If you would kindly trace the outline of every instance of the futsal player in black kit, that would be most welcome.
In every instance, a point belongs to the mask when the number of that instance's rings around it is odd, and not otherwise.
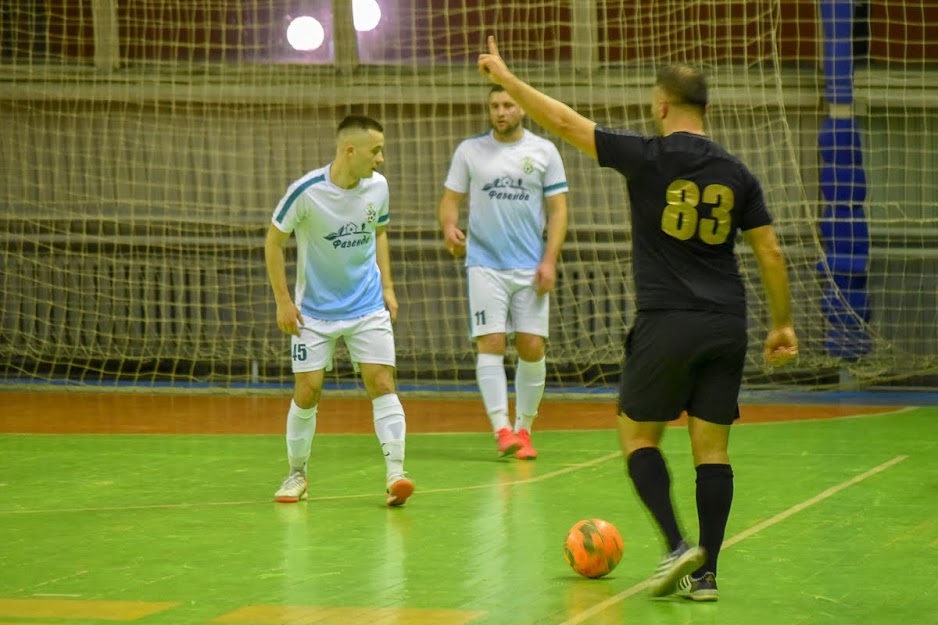
[[[780,366],[797,357],[798,345],[792,322],[786,263],[771,225],[760,184],[744,164],[706,136],[703,126],[709,95],[702,72],[682,63],[661,68],[651,92],[651,110],[660,134],[653,137],[602,127],[513,76],[499,55],[493,37],[488,38],[488,53],[479,56],[479,70],[495,84],[501,84],[534,121],[605,166],[616,169],[627,178],[633,251],[632,267],[639,311],[626,339],[624,367],[620,387],[618,425],[620,442],[635,490],[663,533],[668,552],[649,584],[653,597],[677,594],[698,601],[717,601],[717,562],[733,497],[733,474],[727,450],[730,426],[739,416],[737,403],[747,349],[745,293],[734,250],[737,232],[741,230],[758,261],[771,319],[763,355],[771,366]],[[686,410],[696,476],[699,546],[690,545],[682,535],[670,497],[670,476],[659,446],[666,425],[680,416]]]

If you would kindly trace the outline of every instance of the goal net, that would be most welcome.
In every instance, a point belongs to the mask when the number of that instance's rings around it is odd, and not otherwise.
[[[790,265],[801,357],[788,371],[768,372],[760,358],[768,317],[756,265],[744,244],[739,251],[751,305],[748,386],[793,383],[806,388],[934,379],[938,365],[938,211],[937,74],[927,63],[938,56],[938,7],[932,2],[867,3],[750,1],[410,0],[34,0],[3,4],[0,97],[0,233],[0,374],[7,382],[226,388],[290,385],[289,338],[279,333],[264,265],[263,240],[274,206],[293,180],[333,159],[335,125],[347,113],[365,113],[386,126],[386,175],[390,184],[392,265],[401,308],[396,330],[400,383],[429,388],[457,388],[474,380],[474,350],[468,338],[464,269],[444,252],[435,216],[452,152],[461,140],[489,128],[484,104],[488,86],[474,65],[487,34],[494,34],[511,68],[525,80],[601,124],[652,132],[647,104],[657,64],[682,60],[704,66],[711,83],[710,132],[760,177]],[[625,332],[635,315],[625,181],[551,136],[561,151],[569,180],[570,229],[552,299],[548,386],[563,391],[613,387],[621,365]],[[843,166],[836,157],[844,136],[858,138],[861,162]],[[831,97],[828,77],[835,64],[849,96]],[[331,383],[356,382],[341,352]],[[831,7],[840,13],[835,24],[822,14]],[[852,68],[844,71],[845,36]],[[836,143],[819,151],[821,135]]]

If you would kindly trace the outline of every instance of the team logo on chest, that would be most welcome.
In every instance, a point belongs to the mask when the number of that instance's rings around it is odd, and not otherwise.
[[[523,174],[529,175],[535,171],[535,164],[534,160],[530,157],[525,156],[521,162]]]
[[[524,187],[522,179],[516,179],[509,176],[503,176],[483,185],[483,191],[487,193],[490,199],[507,200],[527,200],[531,198],[528,192]]]
[[[366,225],[376,223],[378,211],[373,204],[368,204],[365,210],[365,221],[360,223],[350,221],[340,226],[336,231],[329,234],[323,238],[331,242],[334,249],[342,249],[358,247],[368,244],[371,239],[372,234]]]

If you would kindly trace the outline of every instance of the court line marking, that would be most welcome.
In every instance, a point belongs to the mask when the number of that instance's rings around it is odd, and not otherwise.
[[[771,426],[783,424],[790,424],[821,423],[829,421],[850,420],[862,419],[885,416],[892,416],[914,411],[923,408],[931,408],[927,406],[902,406],[886,412],[878,412],[818,417],[811,417],[758,421],[746,421],[744,417],[734,422],[732,428],[746,427]],[[614,432],[618,429],[614,426],[607,428],[583,429],[560,429],[540,430],[544,432],[580,433],[585,432]],[[686,422],[668,424],[667,430],[686,428]],[[457,432],[438,432],[436,433],[415,433],[414,436],[456,434]],[[468,434],[469,432],[459,432]]]
[[[852,420],[898,415],[918,410],[924,408],[931,408],[931,406],[903,406],[884,412],[877,412],[831,416],[795,418],[788,419],[757,421],[748,421],[743,418],[733,423],[733,428],[771,426],[783,424],[790,424],[821,423],[829,421]],[[617,428],[613,426],[606,428],[573,428],[567,429],[553,428],[539,431],[553,433],[569,433],[616,432]],[[453,431],[449,432],[417,432],[408,434],[408,436],[421,436],[475,435],[481,433],[474,431]],[[339,437],[354,436],[373,436],[373,434],[365,433],[328,433],[321,436]],[[686,428],[686,422],[668,424],[667,430]],[[265,434],[260,436],[270,436]]]
[[[235,506],[257,505],[270,503],[270,500],[244,500],[240,501],[184,503],[156,504],[131,506],[110,506],[52,509],[14,510],[0,510],[0,516],[51,513],[112,512],[138,510],[183,509],[202,507]],[[444,493],[483,489],[495,486],[508,486],[517,484],[534,483],[604,462],[617,456],[621,456],[621,452],[614,452],[588,462],[572,465],[563,469],[539,476],[495,484],[481,484],[468,486],[425,490],[418,491],[421,495],[425,494]],[[855,419],[898,414],[915,410],[919,407],[907,406],[890,412],[828,417],[821,419],[787,420],[752,423],[739,423],[734,427],[745,426],[774,425],[792,423],[803,423],[807,421],[817,421]],[[351,495],[338,495],[319,497],[311,497],[307,501],[332,501],[358,499],[376,497],[371,492]],[[337,437],[350,436],[361,436],[361,434],[332,434]],[[422,433],[418,435],[438,435],[444,433]],[[582,432],[586,430],[570,430],[570,432]],[[465,433],[445,433],[449,434],[467,434]]]
[[[909,455],[900,455],[844,482],[831,487],[814,496],[787,509],[766,520],[743,531],[724,541],[723,551],[776,524],[850,487],[878,474],[907,459]],[[148,506],[84,508],[57,510],[6,511],[1,514],[53,512],[113,511],[145,509],[184,508],[199,506],[237,505],[267,503],[271,502],[266,501],[225,502],[194,504],[157,504]],[[562,622],[560,625],[578,625],[616,604],[646,589],[651,583],[650,579],[639,583],[591,607],[572,618]],[[586,462],[573,465],[538,476],[505,482],[501,486],[540,482],[548,479],[602,463],[620,456],[622,452],[614,452]],[[494,484],[484,484],[471,486],[426,490],[423,494],[453,492],[491,488]],[[372,493],[314,498],[310,501],[319,501],[373,497]]]
[[[917,406],[904,406],[885,412],[874,412],[858,414],[850,414],[822,417],[785,419],[774,421],[769,420],[765,421],[751,422],[740,421],[734,422],[733,427],[748,426],[759,426],[795,423],[799,424],[810,423],[821,423],[829,421],[852,420],[876,417],[897,415],[918,410],[923,407]]]
[[[39,437],[44,436],[93,436],[108,437],[125,436],[135,438],[145,436],[217,436],[256,437],[279,436],[283,432],[127,432],[7,432],[0,430],[0,438],[6,437],[31,436]],[[758,421],[747,421],[743,418],[733,423],[733,427],[746,427],[758,425],[775,425],[781,423],[816,423],[820,421],[840,421],[846,419],[863,419],[869,417],[879,417],[901,414],[934,407],[933,406],[882,406],[894,409],[884,412],[871,412],[823,417],[800,418]],[[461,430],[446,432],[411,432],[408,436],[449,436],[455,434],[479,435],[487,432],[474,430]],[[316,432],[317,437],[341,438],[348,437],[373,437],[375,433],[363,432]],[[573,429],[555,428],[542,431],[567,433],[586,432],[615,432],[616,426],[605,428],[577,428]],[[765,407],[787,406],[788,404],[750,404]],[[823,404],[790,404],[793,406],[823,406]],[[684,427],[684,423],[668,426],[672,428]]]
[[[0,516],[51,513],[112,512],[138,510],[183,509],[205,507],[259,505],[272,502],[267,499],[218,502],[179,503],[128,506],[109,506],[74,508],[19,510],[0,510]],[[585,463],[571,465],[565,468],[538,476],[494,484],[482,484],[459,487],[420,490],[419,495],[427,494],[457,492],[520,484],[535,483],[574,471],[601,463],[621,455],[620,450]],[[898,414],[915,410],[920,407],[906,406],[890,412],[828,417],[821,419],[787,420],[752,423],[740,423],[735,426],[776,425],[790,423],[803,423],[807,421],[817,421],[855,419]],[[338,495],[308,498],[309,502],[359,499],[375,497],[371,492],[351,495]],[[363,434],[332,434],[337,437],[350,436],[359,436]],[[444,433],[422,433],[417,435],[438,435]],[[582,432],[587,430],[570,430],[570,432]],[[445,434],[468,434],[455,432]]]
[[[844,482],[829,488],[816,495],[781,512],[772,517],[745,530],[724,541],[721,552],[772,526],[777,524],[797,513],[826,499],[850,487],[890,468],[908,458],[908,455],[900,455]],[[610,607],[644,590],[651,585],[651,579],[647,579],[587,609],[570,619],[564,621],[559,625],[579,625]]]
[[[0,516],[50,513],[105,512],[169,509],[182,509],[203,507],[275,504],[271,498],[263,500],[254,500],[219,502],[179,503],[126,506],[109,506],[74,508],[18,510],[0,510]],[[528,478],[516,479],[501,482],[455,487],[418,490],[419,495],[461,492],[541,482],[599,464],[621,456],[621,451],[616,451],[585,462],[575,464],[540,475]],[[384,494],[363,493],[350,495],[336,495],[308,498],[307,502],[331,501],[382,497]]]

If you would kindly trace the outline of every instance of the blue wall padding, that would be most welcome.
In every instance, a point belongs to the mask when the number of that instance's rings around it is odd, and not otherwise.
[[[825,256],[817,264],[817,270],[825,284],[821,306],[828,323],[825,347],[829,354],[847,361],[855,361],[872,349],[872,341],[866,329],[872,315],[867,287],[870,245],[869,228],[863,206],[867,193],[867,181],[863,166],[862,146],[857,124],[853,118],[829,118],[822,121],[818,134],[819,164],[819,187],[826,204],[819,219],[818,230]],[[819,0],[824,37],[825,98],[828,104],[851,104],[853,100],[853,24],[854,4],[852,0]]]
[[[831,320],[858,317],[867,322],[871,312],[867,290],[867,276],[863,274],[848,275],[844,274],[834,274],[833,281],[837,288],[829,286],[825,292],[825,300],[823,308]],[[841,307],[845,305],[849,306],[854,314],[847,317],[843,316],[844,312],[843,308],[835,309],[830,307]]]
[[[821,123],[818,139],[820,154],[823,161],[839,166],[862,165],[862,148],[859,131],[853,118],[843,119],[825,118]]]
[[[836,279],[839,289],[830,286],[825,289],[822,307],[828,322],[828,329],[825,341],[825,348],[830,355],[853,363],[872,349],[872,341],[863,323],[870,320],[871,314],[865,276],[849,279],[840,276]]]
[[[853,102],[853,20],[854,8],[852,0],[819,0],[824,36],[824,50],[825,98],[830,104],[848,104]]]
[[[828,255],[854,255],[868,257],[870,247],[869,228],[862,205],[826,205],[823,210],[818,226],[820,235],[825,251]]]
[[[860,167],[851,165],[847,166],[838,166],[822,162],[819,173],[819,182],[823,197],[827,202],[844,203],[861,203],[865,201],[867,185],[865,171]]]
[[[826,350],[831,356],[839,358],[847,362],[856,362],[861,357],[871,351],[873,346],[871,338],[865,330],[859,327],[851,328],[840,328],[830,327],[824,344]]]
[[[823,274],[829,272],[835,274],[847,275],[864,274],[868,271],[868,256],[857,256],[850,254],[838,255],[834,253],[830,253],[822,260],[817,263],[816,267],[819,273]]]
[[[827,319],[831,326],[840,329],[846,328],[861,327],[861,321],[869,321],[869,306],[868,297],[865,292],[837,292],[829,291],[825,294],[826,304],[823,308]],[[848,303],[853,306],[853,314],[847,314],[845,306]],[[849,302],[841,301],[848,298]]]

